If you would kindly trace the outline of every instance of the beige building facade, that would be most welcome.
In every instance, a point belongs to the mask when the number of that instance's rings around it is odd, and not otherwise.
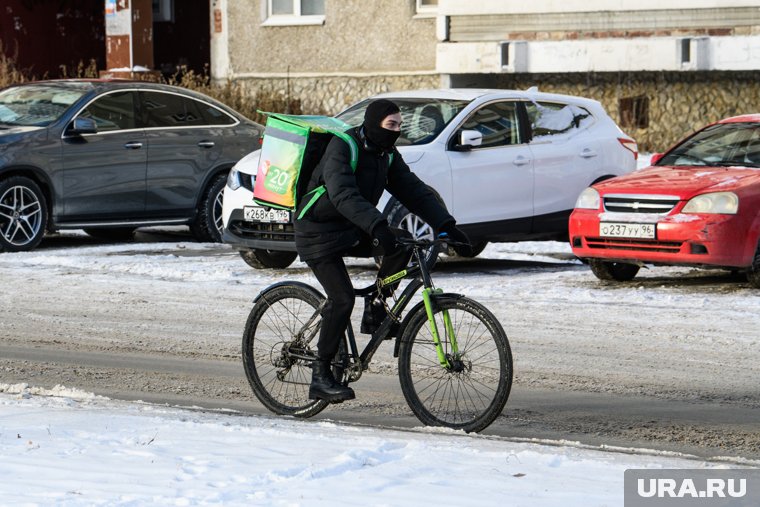
[[[530,2],[486,0],[211,0],[212,15],[211,74],[218,81],[234,80],[253,93],[275,93],[297,100],[303,113],[335,113],[363,97],[385,91],[442,87],[473,87],[522,88],[537,86],[543,91],[577,94],[597,99],[645,151],[660,151],[698,126],[729,115],[760,111],[760,0],[534,0]]]

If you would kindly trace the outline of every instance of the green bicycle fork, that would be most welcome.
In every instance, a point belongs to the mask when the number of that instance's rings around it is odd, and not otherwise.
[[[437,325],[434,317],[431,297],[431,293],[441,293],[442,289],[434,289],[426,288],[422,290],[422,296],[425,307],[439,362],[445,368],[450,369],[452,366],[448,358],[444,352]],[[458,346],[456,337],[448,310],[443,310],[442,314],[446,335],[451,347],[452,357],[458,357]]]

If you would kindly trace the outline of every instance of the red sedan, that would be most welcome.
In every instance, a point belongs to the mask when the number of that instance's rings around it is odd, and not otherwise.
[[[760,113],[725,119],[701,129],[663,154],[653,155],[651,167],[593,185],[581,193],[569,220],[569,233],[573,254],[587,260],[594,274],[602,280],[628,281],[634,278],[642,264],[659,264],[715,267],[746,271],[748,279],[754,287],[760,287]]]

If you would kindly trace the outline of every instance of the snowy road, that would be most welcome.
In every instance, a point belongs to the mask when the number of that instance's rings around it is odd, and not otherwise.
[[[695,272],[682,268],[655,268],[628,285],[603,285],[585,267],[569,258],[567,246],[559,242],[491,246],[476,261],[443,263],[436,279],[441,287],[470,295],[492,309],[508,332],[515,360],[515,387],[503,415],[488,432],[506,436],[571,439],[593,444],[627,445],[681,451],[704,456],[760,457],[760,419],[759,364],[760,296],[744,282],[721,272]],[[256,271],[247,267],[234,252],[223,246],[187,243],[181,235],[177,240],[97,247],[85,238],[48,241],[41,250],[20,254],[0,254],[0,275],[4,288],[0,301],[0,383],[24,382],[45,387],[61,384],[111,396],[265,413],[249,392],[239,361],[240,338],[252,297],[268,284],[287,278],[315,283],[302,263],[283,271]],[[393,377],[395,365],[388,346],[377,354],[370,377],[357,384],[358,400],[323,412],[321,418],[407,427],[416,425]],[[372,280],[371,263],[356,259],[350,267],[359,284]]]

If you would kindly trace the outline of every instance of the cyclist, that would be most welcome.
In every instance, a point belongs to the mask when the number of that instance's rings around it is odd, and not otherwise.
[[[410,261],[410,251],[397,244],[396,237],[406,231],[390,228],[387,221],[376,206],[385,189],[411,212],[421,217],[440,233],[446,233],[451,240],[469,245],[469,239],[455,224],[455,220],[438,200],[432,190],[411,171],[394,146],[400,134],[402,119],[398,106],[385,98],[370,103],[365,112],[363,125],[347,131],[359,147],[358,161],[355,173],[350,166],[350,146],[338,137],[332,139],[309,181],[307,192],[323,184],[328,191],[306,212],[305,216],[295,221],[295,243],[300,259],[309,266],[324,289],[327,301],[322,312],[322,322],[308,398],[336,402],[355,398],[353,390],[335,381],[329,363],[337,352],[340,340],[349,322],[355,299],[353,288],[343,257],[348,255],[362,257],[377,255],[384,256],[377,277],[382,278],[399,271]],[[371,334],[385,317],[383,302],[366,299],[361,331]],[[390,290],[384,290],[382,297],[390,296]]]

